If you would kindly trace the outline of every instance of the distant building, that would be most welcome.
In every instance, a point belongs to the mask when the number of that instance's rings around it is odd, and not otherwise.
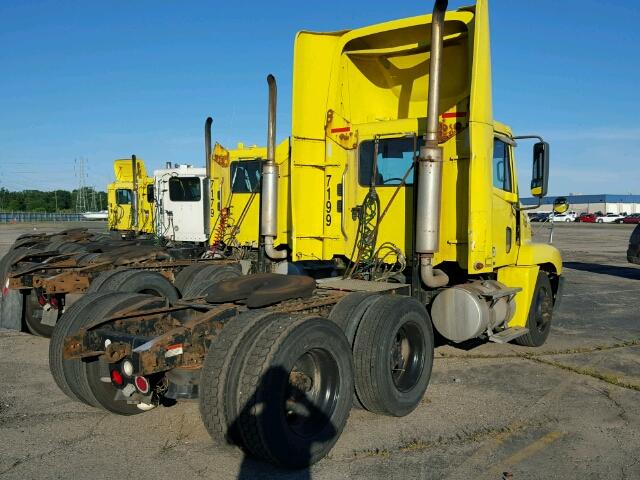
[[[579,214],[584,212],[589,213],[594,213],[598,212],[607,213],[640,213],[640,195],[596,194],[598,195],[567,195],[571,211],[574,211]],[[549,212],[552,210],[552,206],[557,196],[550,196],[543,199],[541,206],[531,211]],[[526,206],[537,204],[538,199],[534,198],[522,198],[521,203]]]

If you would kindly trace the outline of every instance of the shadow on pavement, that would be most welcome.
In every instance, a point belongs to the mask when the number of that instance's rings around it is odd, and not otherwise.
[[[244,444],[245,455],[236,480],[273,479],[311,480],[310,466],[324,456],[323,449],[330,448],[337,439],[338,434],[325,410],[334,405],[316,405],[322,403],[321,399],[313,398],[313,392],[320,386],[311,386],[302,389],[292,382],[289,372],[279,367],[272,367],[262,376],[261,380],[229,429],[227,435],[238,445]],[[280,468],[264,461],[270,458],[278,464],[287,466],[289,468]]]
[[[614,276],[627,279],[640,280],[640,268],[634,267],[618,266],[581,262],[564,262],[563,264],[565,268],[601,274]]]

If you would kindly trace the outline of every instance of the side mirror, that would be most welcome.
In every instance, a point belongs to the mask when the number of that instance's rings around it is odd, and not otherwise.
[[[549,144],[546,142],[539,142],[533,145],[533,170],[531,184],[531,192],[532,196],[540,198],[544,197],[547,193],[549,170]]]
[[[558,197],[554,200],[553,205],[553,210],[555,214],[563,214],[567,212],[569,208],[569,203],[567,198],[565,197]]]

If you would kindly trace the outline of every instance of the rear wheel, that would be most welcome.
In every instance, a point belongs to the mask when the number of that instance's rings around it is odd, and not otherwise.
[[[203,295],[202,291],[206,289],[205,284],[208,288],[213,284],[226,279],[235,278],[241,276],[240,264],[223,265],[209,264],[190,277],[190,279],[184,284],[183,297],[191,297]]]
[[[176,289],[167,278],[157,272],[131,269],[122,269],[101,274],[92,284],[90,291],[97,292],[105,292],[109,291],[131,293],[140,293],[152,295],[165,298],[172,302],[177,301],[179,297]],[[103,274],[105,278],[101,278]]]
[[[207,263],[195,263],[184,268],[176,275],[174,283],[175,288],[184,296],[185,290],[185,286],[190,282],[191,278],[205,268],[210,265]]]
[[[70,387],[66,372],[70,367],[73,362],[81,362],[78,360],[65,360],[63,357],[63,348],[64,338],[71,334],[72,331],[76,331],[81,321],[78,317],[88,316],[91,312],[94,303],[106,297],[118,295],[114,293],[98,293],[96,294],[87,294],[83,296],[66,309],[54,327],[49,346],[49,367],[54,380],[58,386],[69,398],[87,403],[76,394]]]
[[[328,318],[339,326],[345,334],[351,346],[353,344],[358,326],[362,318],[372,304],[380,298],[379,295],[363,292],[355,292],[347,295],[336,304],[331,311]]]
[[[53,326],[42,324],[43,313],[43,309],[38,300],[38,296],[35,290],[32,290],[24,295],[24,317],[25,325],[32,334],[49,338],[53,332]]]
[[[125,401],[115,399],[118,390],[109,382],[102,382],[101,375],[100,360],[95,356],[82,361],[73,360],[65,365],[65,373],[70,389],[80,400],[90,405],[121,415],[130,415],[137,414],[143,411],[134,404],[129,404]],[[69,334],[73,334],[93,322],[110,316],[119,311],[139,303],[146,298],[154,298],[146,295],[127,293],[115,293],[107,294],[103,297],[95,299],[86,315],[81,314],[77,316]]]
[[[355,388],[358,399],[366,409],[376,413],[393,416],[404,416],[414,410],[420,402],[429,383],[433,362],[434,341],[431,323],[425,307],[419,302],[411,297],[383,295],[371,306],[362,319],[357,331],[353,348],[355,371]]]
[[[258,336],[279,314],[261,310],[245,312],[229,322],[214,339],[209,347],[201,373],[200,388],[200,413],[208,432],[216,443],[240,444],[240,435],[232,426],[238,414],[238,407],[237,403],[239,374],[243,367],[248,353],[253,346]]]
[[[550,281],[548,276],[545,272],[539,271],[527,322],[527,327],[530,331],[525,335],[516,339],[515,342],[522,346],[537,347],[543,345],[548,337],[550,332],[553,309],[553,293]]]
[[[301,468],[313,464],[328,454],[340,435],[346,423],[351,407],[353,383],[353,369],[350,349],[345,337],[337,325],[321,317],[292,318],[283,313],[281,318],[275,321],[264,330],[252,348],[242,371],[239,392],[241,409],[237,421],[244,446],[254,456],[286,467]]]

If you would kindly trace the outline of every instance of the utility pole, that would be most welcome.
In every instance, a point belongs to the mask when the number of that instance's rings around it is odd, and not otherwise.
[[[82,157],[74,159],[74,163],[75,171],[78,182],[78,189],[76,197],[76,213],[82,213],[87,211],[86,184],[85,180],[86,174],[86,159]]]

